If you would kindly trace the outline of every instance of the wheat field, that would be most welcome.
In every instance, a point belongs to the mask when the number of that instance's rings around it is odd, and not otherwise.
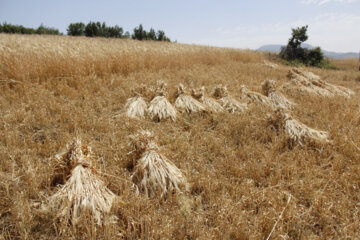
[[[309,127],[327,132],[329,140],[325,142],[307,141],[300,145],[290,140],[288,135],[269,120],[276,115],[272,108],[249,102],[245,111],[234,115],[228,111],[212,113],[206,112],[194,113],[178,112],[175,120],[153,121],[147,117],[143,119],[133,119],[121,114],[127,100],[133,96],[132,89],[143,84],[151,88],[160,80],[167,83],[168,99],[174,105],[176,88],[181,83],[189,89],[205,88],[206,95],[211,96],[212,91],[219,83],[227,87],[229,96],[243,103],[241,85],[254,92],[262,93],[262,83],[266,80],[273,80],[277,89],[289,81],[287,75],[291,67],[279,63],[277,68],[268,67],[263,61],[277,62],[272,55],[246,50],[227,49],[174,43],[144,42],[129,40],[57,36],[0,35],[0,239],[308,239],[358,239],[360,234],[360,118],[359,113],[360,73],[355,59],[333,61],[341,70],[305,68],[329,83],[351,89],[355,93],[348,98],[340,96],[325,97],[298,92],[283,90],[282,94],[294,104],[289,112],[293,118]],[[76,225],[70,221],[60,221],[56,216],[60,213],[46,209],[47,202],[65,183],[75,171],[60,171],[55,159],[57,154],[62,153],[75,138],[82,138],[82,143],[92,147],[94,170],[87,175],[99,177],[96,181],[106,186],[109,193],[116,195],[109,213],[102,217],[101,224],[93,219],[90,212],[84,212]],[[155,135],[159,153],[171,162],[186,179],[186,187],[162,197],[155,195],[148,197],[132,182],[137,156],[133,153],[131,136],[140,131],[150,131]]]

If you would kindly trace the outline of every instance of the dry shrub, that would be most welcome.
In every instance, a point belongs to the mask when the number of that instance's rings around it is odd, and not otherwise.
[[[60,220],[61,223],[66,224],[71,222],[72,225],[76,225],[81,221],[84,216],[93,218],[97,225],[103,225],[104,216],[109,214],[116,195],[106,188],[104,183],[99,177],[96,172],[90,147],[82,144],[80,139],[76,139],[73,143],[68,146],[68,151],[57,157],[59,164],[63,165],[62,170],[68,166],[71,166],[71,173],[70,177],[66,182],[56,193],[49,197],[47,205],[45,206],[46,210],[56,213],[56,218]]]
[[[176,110],[166,97],[167,94],[166,89],[167,84],[159,80],[158,85],[158,86],[156,90],[156,95],[151,101],[148,109],[148,113],[151,119],[156,121],[160,121],[163,119],[169,119],[169,118],[173,121],[177,120],[176,119],[177,112]]]
[[[232,113],[240,113],[244,112],[247,108],[247,106],[245,103],[241,103],[232,97],[228,95],[227,89],[226,86],[224,86],[220,84],[215,87],[213,92],[213,96],[217,99],[221,106],[229,112]]]
[[[179,109],[181,111],[189,113],[204,112],[206,111],[205,106],[201,103],[185,92],[185,87],[181,84],[180,83],[175,94],[176,99],[175,102],[175,107]]]
[[[344,87],[338,86],[333,85],[324,81],[320,79],[320,77],[310,72],[294,68],[289,71],[287,76],[290,81],[289,83],[283,85],[282,88],[286,90],[290,90],[295,89],[301,92],[305,91],[306,92],[320,96],[325,97],[332,97],[336,95],[346,97],[350,97],[354,92]]]
[[[294,119],[281,108],[275,111],[275,120],[270,120],[272,125],[274,125],[277,129],[281,128],[286,132],[291,140],[302,145],[304,145],[306,141],[310,140],[314,140],[320,142],[326,143],[329,142],[328,137],[328,132],[324,131],[315,130],[298,121]]]
[[[224,108],[214,99],[205,95],[205,88],[204,86],[197,90],[193,89],[191,91],[192,96],[196,99],[197,99],[202,103],[205,105],[206,109],[210,111],[211,112],[216,113],[224,111]]]
[[[294,104],[284,96],[283,95],[278,93],[275,88],[275,81],[271,80],[267,80],[263,82],[262,86],[263,94],[269,98],[273,107],[276,109],[277,108],[291,109]]]
[[[272,106],[272,103],[268,97],[261,94],[260,93],[248,90],[245,85],[241,85],[240,88],[241,95],[242,99],[245,99],[253,103],[259,104],[270,107]]]
[[[170,161],[160,153],[160,149],[155,142],[154,136],[151,132],[142,130],[131,137],[131,143],[137,156],[141,157],[135,160],[134,172],[131,177],[132,181],[135,183],[139,191],[144,193],[149,197],[155,196],[166,197],[168,193],[179,191],[184,186],[186,182],[185,178],[179,169]]]

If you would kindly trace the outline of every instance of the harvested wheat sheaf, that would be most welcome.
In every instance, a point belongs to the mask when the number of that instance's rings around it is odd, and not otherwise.
[[[332,97],[336,95],[346,97],[350,97],[354,92],[347,88],[330,84],[320,79],[320,77],[312,73],[307,71],[294,68],[288,72],[288,77],[290,82],[283,85],[282,87],[285,91],[294,89],[301,92],[306,92],[320,96],[325,97]]]
[[[197,90],[193,89],[191,91],[192,96],[196,99],[197,99],[202,103],[204,104],[208,111],[209,110],[211,112],[216,113],[224,111],[224,108],[214,99],[205,95],[205,88],[204,86]]]
[[[160,197],[166,197],[168,193],[178,191],[180,191],[180,188],[185,186],[186,182],[185,178],[179,169],[170,161],[166,157],[159,153],[160,149],[155,142],[153,134],[148,131],[140,131],[139,133],[131,137],[131,144],[140,158],[136,160],[134,171],[131,177],[132,180],[140,192],[144,192],[149,198],[160,194]]]
[[[190,113],[195,112],[193,113],[200,112],[205,112],[206,110],[205,106],[197,100],[195,99],[191,96],[185,93],[185,87],[181,84],[179,84],[176,93],[175,97],[176,95],[175,107],[179,109],[180,111]]]
[[[238,101],[230,96],[228,94],[226,86],[224,86],[220,84],[221,85],[217,85],[214,89],[213,96],[217,99],[221,106],[229,112],[232,113],[239,113],[243,112],[247,110],[247,105]]]
[[[126,113],[126,117],[127,116],[131,118],[144,118],[146,114],[148,106],[147,105],[147,104],[141,96],[134,96],[136,97],[129,98],[126,102],[124,109]]]
[[[283,95],[276,92],[275,87],[275,82],[272,80],[267,80],[263,82],[262,86],[263,94],[269,98],[274,109],[278,108],[291,109],[294,104],[294,103],[289,100],[284,96]]]
[[[272,63],[268,61],[264,60],[263,62],[265,66],[266,66],[270,67],[274,69],[278,69],[279,68],[278,64]]]
[[[291,140],[300,144],[300,145],[304,145],[305,141],[310,139],[321,142],[329,142],[328,137],[328,132],[313,129],[298,121],[292,118],[289,114],[285,113],[283,109],[277,109],[275,112],[277,125],[281,127],[286,131],[289,136]]]
[[[124,105],[124,110],[127,116],[131,118],[144,118],[147,112],[148,107],[146,102],[143,98],[145,95],[145,97],[149,96],[149,91],[151,91],[148,87],[142,84],[141,86],[137,88],[133,88],[132,90],[134,97],[129,98],[126,102],[125,107]]]
[[[66,223],[70,222],[74,225],[80,222],[83,215],[92,216],[95,221],[98,225],[102,225],[103,223],[104,216],[109,213],[116,195],[110,191],[96,173],[91,155],[91,148],[82,144],[80,139],[76,139],[76,141],[68,147],[68,151],[57,158],[65,163],[70,163],[71,171],[71,176],[61,188],[53,195],[49,197],[47,207],[45,208],[57,213],[56,216],[61,222]]]
[[[165,96],[166,96],[166,85],[163,81],[158,81],[158,86],[156,90],[156,95],[151,101],[148,109],[148,113],[151,119],[153,120],[160,121],[163,119],[169,119],[169,118],[175,121],[176,119],[177,112],[174,106],[169,102]]]
[[[251,102],[255,103],[260,104],[271,107],[273,105],[268,97],[256,92],[248,90],[245,85],[241,85],[240,88],[241,95],[242,99],[245,99]]]

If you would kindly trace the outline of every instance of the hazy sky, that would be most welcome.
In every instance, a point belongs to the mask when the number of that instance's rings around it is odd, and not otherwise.
[[[192,43],[228,47],[255,49],[265,44],[285,44],[291,33],[291,28],[308,24],[309,43],[316,46],[321,46],[324,50],[358,52],[360,48],[360,0],[254,0],[250,1],[230,0],[152,0],[105,0],[101,1],[87,0],[0,0],[0,23],[6,22],[14,24],[19,24],[29,27],[37,27],[42,23],[47,26],[54,27],[65,33],[69,23],[81,21],[86,23],[90,21],[104,21],[109,25],[118,25],[131,32],[134,27],[142,23],[145,29],[153,28],[164,30],[167,36],[181,43]]]

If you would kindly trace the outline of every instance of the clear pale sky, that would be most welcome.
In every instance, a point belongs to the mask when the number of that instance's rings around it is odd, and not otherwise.
[[[254,0],[250,1],[230,0],[152,0],[105,0],[101,1],[89,0],[0,0],[0,23],[6,22],[36,28],[42,23],[47,26],[58,28],[61,32],[66,33],[66,29],[69,23],[81,21],[86,23],[90,21],[104,21],[109,25],[118,25],[131,32],[137,26],[141,23],[147,31],[152,27],[158,30],[164,30],[167,36],[181,43],[191,43],[216,46],[254,49],[266,44],[285,44],[291,33],[291,28],[308,24],[309,44],[320,46],[326,50],[344,52],[351,51],[357,53],[360,49],[360,0]]]

